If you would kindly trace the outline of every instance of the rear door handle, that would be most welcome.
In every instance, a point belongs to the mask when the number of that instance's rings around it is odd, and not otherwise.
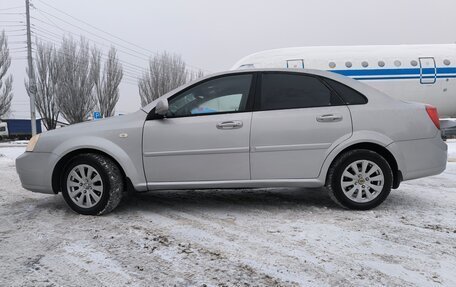
[[[343,116],[342,115],[332,114],[326,114],[318,116],[317,116],[316,120],[319,122],[338,122],[342,120],[343,118]]]
[[[236,120],[234,121],[226,121],[218,123],[217,123],[216,127],[223,130],[226,129],[238,129],[242,127],[244,122]]]

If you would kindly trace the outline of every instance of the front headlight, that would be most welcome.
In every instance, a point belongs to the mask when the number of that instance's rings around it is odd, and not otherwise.
[[[29,144],[28,142],[26,149],[26,152],[33,152],[34,149],[38,141],[40,134],[38,134],[34,136],[29,140]]]

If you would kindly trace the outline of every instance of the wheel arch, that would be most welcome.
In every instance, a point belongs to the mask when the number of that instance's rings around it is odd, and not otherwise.
[[[102,155],[108,158],[114,162],[118,167],[122,174],[124,181],[125,186],[129,189],[133,188],[133,184],[125,172],[122,166],[114,157],[107,153],[98,149],[90,148],[79,148],[81,149],[76,149],[69,152],[60,158],[55,165],[52,174],[51,182],[52,184],[52,189],[55,194],[59,193],[61,188],[61,178],[64,171],[67,165],[71,160],[73,158],[81,154],[92,153]]]
[[[357,149],[364,149],[373,151],[384,157],[390,166],[392,170],[393,174],[393,189],[397,189],[402,181],[402,173],[399,167],[398,162],[396,158],[391,151],[388,150],[386,146],[380,145],[382,144],[366,141],[362,142],[358,142],[350,145],[337,152],[337,153],[332,159],[327,166],[324,180],[325,184],[327,183],[328,171],[335,161],[343,154],[349,151]]]

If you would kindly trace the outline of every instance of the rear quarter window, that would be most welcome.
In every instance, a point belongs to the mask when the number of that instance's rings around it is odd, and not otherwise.
[[[326,81],[337,93],[344,101],[347,105],[366,104],[367,102],[367,98],[360,93],[353,89],[343,84],[331,79],[325,78],[324,81]]]

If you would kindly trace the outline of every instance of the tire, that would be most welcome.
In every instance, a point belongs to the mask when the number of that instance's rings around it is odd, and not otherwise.
[[[107,214],[117,207],[121,200],[124,189],[124,182],[122,172],[114,161],[107,157],[99,154],[88,153],[75,156],[67,165],[64,169],[61,179],[61,189],[63,197],[72,210],[80,214],[87,215],[98,215]]]
[[[327,189],[330,196],[336,203],[345,208],[357,210],[367,210],[378,206],[387,198],[392,188],[393,178],[392,170],[388,162],[380,155],[374,151],[362,149],[355,149],[347,152],[338,157],[333,163],[328,171],[327,182]]]

